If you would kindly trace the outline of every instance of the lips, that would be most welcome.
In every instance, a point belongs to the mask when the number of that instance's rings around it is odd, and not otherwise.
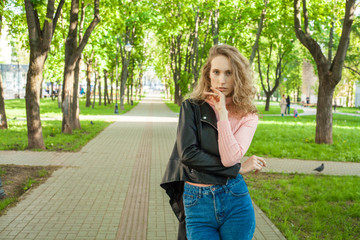
[[[218,90],[222,92],[227,91],[227,88],[220,87],[222,88],[217,88]]]

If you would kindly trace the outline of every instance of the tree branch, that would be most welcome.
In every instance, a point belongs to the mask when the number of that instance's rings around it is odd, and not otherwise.
[[[266,77],[268,88],[268,92],[270,92],[270,84],[269,80],[270,64],[272,52],[272,44],[271,42],[270,48],[268,64],[267,69],[267,77]]]
[[[265,93],[267,93],[267,92],[264,85],[263,80],[261,68],[260,60],[260,56],[259,49],[257,49],[258,55],[257,53],[258,57],[258,64],[259,74],[261,82],[262,87]]]
[[[41,34],[40,28],[40,24],[38,19],[36,10],[34,10],[34,8],[33,4],[31,0],[25,0],[24,3],[25,3],[25,7],[27,20],[29,35],[29,39],[30,47],[32,47],[36,46],[37,42]]]
[[[263,8],[259,22],[258,28],[257,30],[255,42],[252,48],[252,52],[249,61],[249,62],[251,66],[255,57],[256,51],[258,48],[260,36],[263,28],[263,23],[265,18],[268,1],[269,0],[264,0],[264,8]]]
[[[48,0],[47,10],[46,19],[45,17],[44,25],[42,33],[42,38],[43,40],[41,44],[42,48],[42,51],[48,51],[50,47],[51,42],[53,33],[54,32],[53,25],[53,20],[52,18],[54,14],[55,9],[54,8],[55,0]]]
[[[58,7],[57,8],[55,16],[53,20],[53,31],[52,36],[53,36],[55,31],[58,20],[60,15],[61,15],[61,11],[64,4],[65,0],[61,0],[59,3]]]
[[[346,3],[346,7],[344,20],[341,37],[340,40],[337,51],[332,64],[331,69],[333,73],[332,78],[336,85],[341,79],[342,72],[341,69],[343,68],[347,50],[349,45],[350,39],[351,26],[352,26],[354,20],[355,4],[355,0],[347,0]]]
[[[331,21],[330,35],[329,39],[328,54],[328,62],[329,68],[330,68],[332,61],[332,55],[333,41],[334,25],[334,21]]]
[[[79,46],[76,51],[76,55],[79,57],[86,45],[92,32],[100,21],[99,8],[99,0],[94,0],[94,17],[92,21],[86,30],[86,31],[82,40],[79,45]]]
[[[303,7],[304,21],[305,33],[308,35],[310,35],[308,19],[308,14],[306,6],[306,0],[303,0]]]
[[[315,61],[318,66],[327,66],[327,60],[323,53],[322,53],[321,49],[319,45],[311,36],[309,32],[306,33],[306,34],[302,31],[301,27],[301,23],[300,18],[301,20],[300,7],[300,0],[294,0],[294,22],[295,32],[297,37],[300,41],[309,51],[312,55]],[[307,14],[306,8],[304,11]],[[308,28],[309,27],[307,26],[304,28]],[[310,31],[308,29],[306,31]]]
[[[360,72],[352,68],[345,65],[344,64],[344,68],[346,68],[359,75],[360,75]]]

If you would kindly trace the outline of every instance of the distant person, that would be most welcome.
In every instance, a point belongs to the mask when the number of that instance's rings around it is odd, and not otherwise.
[[[284,115],[286,112],[286,108],[287,104],[286,102],[285,95],[282,95],[282,98],[280,102],[281,112],[281,116],[285,116]]]
[[[336,98],[334,101],[334,112],[336,112],[336,106],[337,102],[336,104]]]
[[[288,111],[285,111],[285,114],[289,114],[290,116],[290,102],[291,104],[289,94],[286,99],[286,104],[287,102],[286,109]]]
[[[0,177],[0,200],[6,197],[6,195],[3,189],[2,188],[2,182]]]
[[[250,146],[257,126],[258,120],[257,110],[253,102],[255,95],[255,90],[251,76],[251,68],[248,62],[235,47],[223,44],[213,46],[210,50],[209,56],[202,70],[201,78],[191,97],[182,103],[179,118],[176,141],[161,184],[170,198],[170,203],[180,223],[179,228],[178,239],[198,240],[227,239],[252,240],[255,228],[255,218],[253,205],[243,175],[252,172],[260,172],[266,165],[265,159],[253,155],[241,163],[240,161]]]
[[[298,112],[296,108],[294,110],[294,118],[297,118],[298,116]]]

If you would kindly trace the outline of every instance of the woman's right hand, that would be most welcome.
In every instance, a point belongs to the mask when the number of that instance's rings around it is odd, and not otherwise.
[[[241,164],[241,167],[239,173],[243,175],[253,171],[256,173],[260,172],[262,169],[262,168],[267,166],[266,163],[266,161],[262,158],[254,155],[250,157],[247,160]]]

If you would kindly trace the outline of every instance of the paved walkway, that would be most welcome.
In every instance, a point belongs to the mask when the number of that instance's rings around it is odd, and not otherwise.
[[[170,111],[157,96],[149,96],[131,111],[124,115],[115,117],[116,121],[91,141],[77,153],[60,153],[20,151],[0,151],[0,164],[45,165],[60,165],[64,167],[54,172],[51,178],[28,194],[14,207],[9,210],[6,215],[0,217],[0,239],[34,239],[38,240],[65,239],[98,239],[148,239],[152,240],[165,239],[176,239],[177,229],[177,220],[174,216],[168,204],[168,197],[159,185],[171,151],[174,143],[177,123],[177,114]],[[256,205],[255,205],[257,224],[254,239],[285,239],[278,230]],[[278,170],[302,172],[298,169],[304,169],[309,172],[320,163],[315,161],[299,161],[276,159],[268,159],[269,164],[268,171]],[[326,162],[324,173],[331,173],[333,167],[336,173],[349,174],[349,169],[341,164]],[[360,164],[349,164],[349,168],[356,173],[360,173]]]

